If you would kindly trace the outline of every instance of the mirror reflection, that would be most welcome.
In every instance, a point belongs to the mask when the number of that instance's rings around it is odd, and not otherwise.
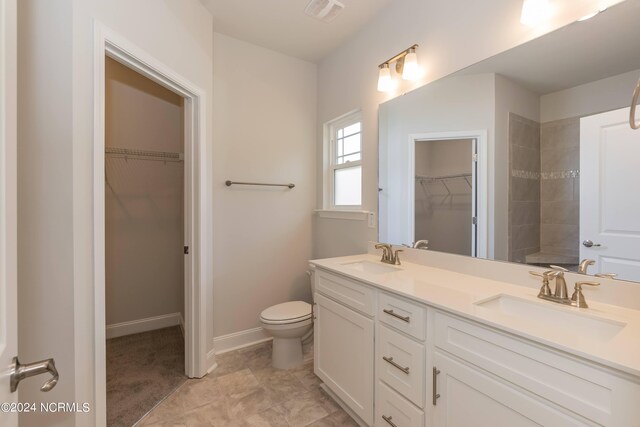
[[[640,194],[635,188],[640,182],[640,132],[629,127],[629,110],[633,90],[640,76],[640,29],[634,17],[640,16],[640,1],[628,0],[584,22],[578,22],[496,56],[381,105],[379,111],[379,227],[379,241],[409,245],[419,242],[430,250],[543,266],[554,265],[591,274],[616,274],[619,279],[640,280]]]

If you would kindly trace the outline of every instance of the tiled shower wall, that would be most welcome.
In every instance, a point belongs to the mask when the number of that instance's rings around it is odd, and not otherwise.
[[[541,123],[540,133],[541,173],[541,185],[540,189],[541,207],[540,245],[543,252],[575,257],[576,264],[579,253],[579,184],[580,140],[580,117]]]
[[[526,255],[540,252],[541,214],[540,204],[541,196],[540,175],[541,167],[540,124],[536,122],[514,114],[510,112],[509,122],[510,181],[509,186],[509,224],[508,228],[509,246],[509,261],[524,263]]]

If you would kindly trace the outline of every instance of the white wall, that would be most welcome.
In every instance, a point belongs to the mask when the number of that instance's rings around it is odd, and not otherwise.
[[[183,203],[184,163],[129,159],[116,156],[106,156],[105,220],[106,224],[105,240],[106,272],[105,292],[106,296],[106,324],[110,325],[180,312],[184,319],[184,240]],[[116,61],[108,58],[106,62],[105,103],[105,146],[111,147],[184,153],[184,117],[183,98]]]
[[[562,119],[589,115],[629,106],[630,96],[640,76],[640,69],[599,80],[545,95],[540,98],[540,118],[542,123]]]
[[[30,338],[20,340],[21,360],[39,360],[46,357],[54,357],[61,373],[60,381],[55,389],[45,395],[39,391],[40,381],[28,381],[21,385],[20,399],[32,402],[46,401],[91,402],[90,414],[59,413],[55,415],[33,414],[22,418],[22,425],[94,426],[95,400],[93,377],[93,271],[92,248],[93,222],[92,199],[93,85],[93,51],[94,19],[109,27],[202,89],[205,94],[207,140],[211,141],[212,117],[212,78],[213,32],[211,14],[196,0],[44,0],[20,0],[19,5],[20,56],[19,155],[19,275],[19,303],[21,336]],[[213,317],[210,308],[206,314],[207,336],[213,336]],[[211,265],[204,273],[206,283],[211,284]],[[212,301],[212,288],[204,290],[208,301]],[[207,151],[208,163],[212,165],[211,151]],[[210,225],[201,233],[211,235]]]
[[[413,88],[418,87],[493,55],[572,22],[593,9],[598,0],[552,0],[556,12],[550,23],[542,28],[531,29],[519,24],[522,1],[504,0],[493,0],[473,2],[462,0],[440,1],[405,0],[392,2],[350,40],[322,61],[318,69],[318,108],[317,147],[318,159],[322,159],[322,124],[351,110],[361,108],[363,117],[363,209],[377,211],[377,108],[380,103]],[[316,245],[316,258],[337,254],[365,252],[367,240],[377,240],[376,229],[366,228],[366,224],[353,227],[346,221],[331,219],[317,219],[314,238],[324,243]],[[395,93],[381,94],[376,91],[377,65],[414,43],[419,43],[418,57],[425,74],[418,82],[402,85]],[[317,207],[322,207],[321,179],[318,179]],[[318,163],[317,176],[322,177],[322,164]],[[344,246],[334,242],[346,242]],[[619,2],[614,0],[608,4]]]
[[[220,34],[214,33],[214,84],[215,90],[214,111],[214,227],[216,231],[214,243],[214,335],[219,341],[225,335],[261,326],[258,317],[262,310],[273,304],[296,299],[310,300],[310,283],[306,272],[312,249],[312,211],[314,206],[316,183],[314,174],[315,156],[316,68],[314,64],[300,60]],[[238,181],[294,183],[295,189],[232,186],[227,188],[223,182],[228,179]]]

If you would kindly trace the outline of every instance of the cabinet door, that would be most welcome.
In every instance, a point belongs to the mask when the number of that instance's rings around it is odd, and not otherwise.
[[[374,321],[328,298],[316,293],[315,298],[314,347],[314,369],[317,376],[347,405],[368,425],[373,425],[373,405],[374,395],[373,391],[374,369],[373,365],[374,351]]]
[[[590,425],[569,416],[549,404],[506,384],[486,374],[480,369],[459,361],[436,351],[434,355],[434,364],[440,374],[434,375],[436,393],[440,395],[436,402],[433,413],[435,427],[500,426],[521,427],[530,426],[581,426]]]

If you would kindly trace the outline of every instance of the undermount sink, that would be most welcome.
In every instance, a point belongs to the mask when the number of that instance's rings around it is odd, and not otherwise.
[[[578,309],[544,301],[533,301],[502,294],[500,294],[478,302],[474,305],[523,321],[529,321],[536,325],[552,330],[565,332],[569,334],[583,334],[591,339],[602,341],[607,341],[616,335],[626,326],[626,322],[600,317],[582,310],[590,309]]]
[[[384,274],[402,270],[393,266],[369,261],[357,261],[341,264],[347,267],[352,268],[358,271],[371,274]]]

